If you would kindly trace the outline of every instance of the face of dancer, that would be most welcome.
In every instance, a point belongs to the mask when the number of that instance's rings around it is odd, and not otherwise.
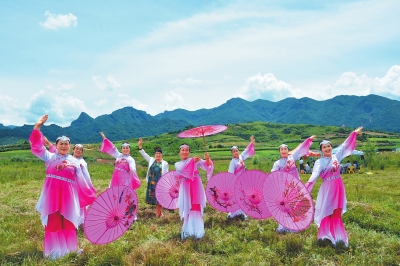
[[[281,158],[287,158],[289,154],[289,150],[288,147],[287,147],[283,146],[285,147],[280,147],[280,150],[279,148]]]
[[[162,153],[160,152],[155,152],[155,159],[158,163],[159,162],[162,160]]]
[[[125,155],[130,155],[130,147],[128,146],[122,146],[122,154]]]
[[[73,151],[73,155],[75,158],[79,158],[81,157],[83,152],[82,147],[80,147],[76,146]]]
[[[324,156],[327,157],[331,157],[332,155],[332,148],[331,144],[327,143],[328,144],[322,144],[321,147],[321,151],[322,151]]]
[[[67,155],[69,153],[70,149],[70,145],[69,141],[67,141],[59,140],[56,144],[57,153],[61,155]]]
[[[189,157],[190,153],[190,149],[186,147],[182,147],[179,152],[180,156],[182,160],[186,160]]]
[[[234,158],[238,159],[239,157],[239,150],[238,149],[234,149],[230,152],[232,152],[233,159]]]

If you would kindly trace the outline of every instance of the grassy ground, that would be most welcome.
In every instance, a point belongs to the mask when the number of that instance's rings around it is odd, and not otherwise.
[[[154,207],[144,203],[146,182],[142,179],[142,187],[138,188],[139,204],[138,221],[119,239],[112,243],[100,246],[92,244],[86,240],[82,231],[78,232],[80,247],[84,249],[83,255],[71,254],[57,261],[49,261],[42,258],[43,246],[43,229],[35,206],[40,194],[44,176],[44,164],[34,159],[28,151],[0,153],[0,265],[7,265],[400,265],[400,177],[398,165],[399,155],[380,155],[392,163],[383,170],[368,170],[368,173],[343,175],[348,199],[348,211],[343,218],[349,237],[349,248],[339,247],[335,249],[330,246],[317,243],[317,228],[314,223],[307,229],[297,234],[278,235],[275,231],[277,224],[273,219],[259,221],[251,218],[247,221],[227,220],[226,214],[216,211],[207,205],[204,216],[206,235],[200,240],[191,239],[181,240],[180,235],[182,223],[177,212],[164,211],[164,217],[156,219]],[[105,190],[109,183],[113,167],[112,163],[89,162],[89,169],[94,185],[99,193]],[[251,158],[247,163],[248,169],[258,169],[269,172],[273,161],[261,156],[258,164],[252,164]],[[225,171],[229,161],[229,155],[225,158],[223,152],[214,156],[222,159],[216,161],[216,172]],[[143,178],[146,171],[145,164],[138,160],[138,173]],[[320,184],[318,180],[312,194],[315,200]],[[97,152],[85,152],[87,155],[95,157]],[[301,175],[302,180],[306,181],[310,175]],[[176,158],[170,157],[171,162]]]

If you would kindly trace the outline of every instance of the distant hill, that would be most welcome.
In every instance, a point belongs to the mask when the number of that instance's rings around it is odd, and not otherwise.
[[[276,102],[265,100],[258,100],[251,102],[238,98],[234,98],[219,106],[211,109],[201,109],[194,111],[179,109],[168,111],[152,116],[143,111],[137,110],[131,107],[125,107],[108,114],[93,118],[84,112],[68,127],[63,128],[54,124],[42,127],[42,131],[50,141],[63,134],[71,137],[74,143],[92,143],[102,141],[98,132],[103,131],[111,140],[120,140],[124,139],[158,135],[163,133],[179,131],[186,127],[210,124],[231,124],[258,121],[291,124],[303,124],[339,126],[344,125],[351,128],[362,126],[366,129],[373,130],[395,132],[400,132],[400,102],[376,95],[366,96],[339,96],[323,101],[318,101],[308,98],[297,99],[289,98]],[[27,139],[32,129],[32,125],[25,125],[20,127],[10,128],[0,124],[0,145],[8,144]]]

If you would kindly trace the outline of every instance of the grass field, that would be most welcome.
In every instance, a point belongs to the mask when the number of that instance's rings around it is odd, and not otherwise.
[[[375,160],[384,165],[374,170],[367,169],[367,173],[343,175],[348,199],[348,211],[343,218],[349,237],[349,248],[324,246],[317,243],[317,228],[315,224],[300,233],[279,235],[275,231],[277,224],[272,218],[260,221],[251,218],[247,221],[227,220],[225,213],[218,212],[207,205],[204,216],[206,235],[200,240],[191,239],[181,240],[180,235],[182,223],[177,212],[164,211],[164,217],[156,219],[154,207],[144,203],[146,185],[144,178],[146,171],[146,163],[133,151],[133,155],[137,160],[137,169],[143,185],[137,190],[139,201],[138,221],[121,238],[110,244],[100,246],[92,244],[86,240],[82,231],[78,231],[80,247],[84,249],[83,255],[71,254],[57,261],[50,261],[43,259],[43,229],[35,206],[39,197],[45,174],[44,163],[34,158],[30,151],[9,151],[0,154],[0,265],[7,265],[400,265],[400,153],[387,153],[377,154]],[[113,167],[112,163],[99,163],[95,161],[88,163],[93,183],[99,193],[105,190],[109,183]],[[257,151],[257,164],[250,159],[246,161],[248,169],[258,169],[269,173],[273,162],[273,157],[277,158],[277,151]],[[230,158],[229,152],[225,151],[210,151],[211,156],[215,158],[215,172],[226,171]],[[90,158],[99,158],[101,154],[95,149],[86,149],[84,155]],[[173,170],[173,163],[179,158],[175,155],[166,157]],[[320,184],[318,180],[312,194],[315,200]],[[310,175],[301,175],[302,180],[306,181]],[[207,180],[203,179],[204,186]]]

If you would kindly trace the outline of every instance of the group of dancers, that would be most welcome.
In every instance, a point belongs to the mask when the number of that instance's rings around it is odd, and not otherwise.
[[[36,207],[40,214],[45,233],[44,240],[44,257],[52,259],[62,257],[71,252],[82,253],[78,246],[76,230],[83,223],[86,209],[96,198],[96,191],[91,181],[86,162],[82,158],[83,146],[77,143],[73,148],[73,155],[69,154],[71,142],[69,138],[62,136],[57,138],[54,146],[50,144],[40,131],[41,126],[47,121],[49,115],[44,115],[36,123],[29,139],[31,146],[32,153],[46,163],[46,177],[39,200]],[[348,247],[348,238],[342,220],[342,214],[347,210],[346,206],[347,202],[343,180],[340,175],[340,161],[351,154],[355,148],[357,135],[361,133],[361,126],[351,133],[336,154],[332,154],[332,143],[327,140],[321,141],[319,147],[322,152],[322,157],[315,162],[312,173],[306,185],[310,193],[318,177],[323,180],[316,199],[314,220],[318,227],[318,239],[329,239],[334,246],[341,241]],[[181,178],[178,201],[179,214],[183,222],[181,234],[182,239],[189,237],[201,238],[205,234],[203,216],[206,200],[204,188],[199,173],[199,169],[205,170],[208,181],[213,175],[215,165],[206,151],[204,159],[199,156],[190,157],[190,147],[186,143],[179,146],[180,161],[175,163],[175,169]],[[120,153],[115,146],[101,131],[100,134],[103,139],[100,150],[115,158],[114,169],[109,187],[123,185],[128,186],[135,190],[141,186],[141,182],[137,174],[135,161],[130,155],[131,148],[129,143],[122,143]],[[140,139],[138,143],[139,152],[148,163],[146,198],[146,203],[156,205],[156,217],[162,217],[162,207],[156,199],[155,190],[158,181],[162,175],[169,171],[169,165],[162,157],[162,150],[159,146],[154,149],[154,157],[148,155],[142,146],[144,140]],[[300,179],[295,162],[301,157],[308,154],[315,136],[311,136],[302,143],[290,154],[288,146],[284,144],[279,146],[280,159],[275,162],[271,171],[285,171]],[[249,145],[240,153],[237,145],[231,148],[232,157],[228,171],[239,176],[246,169],[244,161],[255,154],[254,141],[254,136],[251,136]],[[246,214],[240,209],[227,215],[229,219],[239,215],[247,219]],[[279,233],[288,232],[293,232],[280,225],[276,228]],[[50,146],[49,151],[44,147],[47,142]]]

